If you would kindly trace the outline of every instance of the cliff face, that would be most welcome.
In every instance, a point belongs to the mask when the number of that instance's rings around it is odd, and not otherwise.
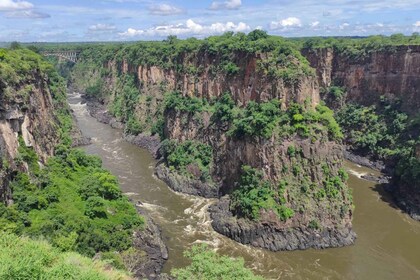
[[[60,140],[59,129],[59,123],[54,111],[54,107],[50,90],[48,84],[48,77],[37,69],[33,69],[27,77],[16,84],[8,84],[4,79],[0,83],[0,156],[2,160],[0,171],[0,200],[7,203],[11,198],[11,191],[8,184],[12,176],[14,170],[18,168],[25,169],[21,171],[27,171],[27,166],[19,164],[15,161],[18,156],[19,138],[21,136],[27,147],[32,147],[39,157],[40,164],[45,163],[48,158],[53,155],[54,148]]]
[[[316,69],[319,83],[321,87],[328,87],[333,85],[345,87],[348,93],[347,97],[350,101],[354,101],[364,105],[371,105],[376,103],[382,94],[392,99],[399,98],[402,102],[402,108],[409,113],[416,114],[420,105],[420,60],[420,46],[399,46],[387,51],[375,51],[363,58],[354,58],[345,54],[339,53],[331,49],[304,50],[303,53],[307,58],[312,66]]]
[[[138,65],[133,65],[125,60],[120,65],[110,61],[107,66],[109,70],[117,70],[123,73],[135,73],[141,82],[143,87],[149,87],[153,85],[165,85],[167,90],[177,90],[181,92],[185,95],[207,98],[218,97],[226,92],[230,92],[239,105],[245,105],[251,100],[259,102],[266,101],[273,99],[280,99],[285,107],[291,102],[303,103],[306,99],[310,99],[313,104],[319,104],[319,89],[315,77],[302,75],[297,83],[285,83],[282,79],[276,78],[270,78],[262,68],[261,63],[268,59],[267,54],[250,54],[236,53],[232,60],[239,69],[237,73],[227,74],[217,70],[218,65],[221,64],[221,57],[203,52],[191,57],[192,56],[185,55],[179,59],[178,63],[184,67],[182,71],[174,69],[164,69],[158,66]]]

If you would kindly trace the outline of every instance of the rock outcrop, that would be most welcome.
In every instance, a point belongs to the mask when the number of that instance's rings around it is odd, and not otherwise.
[[[48,84],[48,78],[35,71],[33,71],[31,76],[20,83],[17,87],[11,88],[5,85],[0,90],[0,156],[2,160],[0,175],[0,200],[6,202],[10,202],[11,198],[11,192],[8,186],[8,182],[11,178],[13,173],[18,167],[15,161],[18,154],[19,140],[21,136],[26,147],[32,147],[37,154],[41,164],[45,163],[48,158],[53,155],[55,146],[60,142],[59,128],[59,123],[55,113],[52,97]],[[18,94],[26,89],[31,89],[25,95]],[[25,168],[24,164],[18,168]],[[17,94],[5,94],[8,92]]]
[[[351,223],[344,224],[340,227],[311,228],[306,226],[296,227],[282,226],[277,223],[263,222],[252,222],[246,219],[234,217],[229,208],[229,197],[223,197],[216,204],[211,206],[209,210],[211,214],[213,228],[218,232],[229,237],[234,240],[243,244],[264,248],[273,251],[281,251],[302,250],[311,248],[322,249],[332,247],[341,247],[351,245],[355,242],[356,235],[352,230]]]

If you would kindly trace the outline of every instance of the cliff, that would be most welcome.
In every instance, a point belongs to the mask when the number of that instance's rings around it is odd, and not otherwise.
[[[399,46],[384,50],[373,51],[362,57],[354,57],[331,48],[315,49],[304,49],[302,53],[306,56],[312,67],[316,69],[319,85],[322,87],[327,88],[333,85],[345,87],[347,93],[347,99],[364,105],[371,105],[376,103],[380,100],[380,96],[386,96],[391,99],[399,98],[402,102],[402,109],[407,112],[413,114],[417,113],[420,105],[420,61],[420,46],[417,45],[413,46]]]
[[[388,188],[401,208],[405,210],[414,218],[419,220],[420,214],[420,192],[418,168],[420,160],[418,152],[419,135],[418,112],[420,105],[420,45],[407,46],[386,46],[381,49],[373,49],[365,52],[363,56],[354,57],[347,52],[333,48],[305,49],[302,52],[308,59],[312,67],[316,69],[319,84],[326,89],[332,86],[338,86],[343,88],[346,94],[341,103],[345,105],[352,104],[359,106],[365,106],[365,113],[371,112],[369,118],[383,120],[381,125],[387,127],[378,132],[391,140],[378,141],[373,147],[364,149],[364,155],[374,159],[379,159],[385,162],[387,168],[383,167],[393,178],[392,183]],[[358,152],[351,138],[350,145],[353,150]],[[386,153],[376,152],[381,147]],[[381,166],[373,163],[372,167]],[[359,129],[365,124],[360,123]],[[373,130],[374,123],[370,124]],[[366,107],[371,105],[376,107]]]
[[[327,108],[318,105],[320,99],[318,82],[312,70],[306,67],[307,61],[292,48],[279,45],[273,52],[246,52],[242,51],[212,52],[207,46],[158,58],[166,64],[140,62],[146,58],[129,56],[137,49],[116,50],[115,58],[104,62],[99,69],[85,71],[96,59],[90,55],[94,50],[82,52],[80,64],[73,69],[72,78],[74,85],[105,104],[110,112],[102,111],[99,118],[106,122],[116,124],[115,120],[109,119],[109,113],[125,125],[125,133],[138,135],[135,140],[140,143],[139,137],[147,138],[151,134],[159,134],[164,141],[160,150],[161,160],[156,170],[158,176],[175,190],[208,197],[218,197],[230,195],[223,199],[225,207],[220,207],[226,214],[213,214],[214,229],[240,242],[275,250],[288,250],[301,248],[345,246],[354,242],[355,236],[351,229],[352,201],[345,182],[346,177],[341,169],[343,161],[343,150],[336,124]],[[241,182],[247,165],[251,167],[266,185],[253,185],[251,193],[258,193],[248,206],[242,204],[244,197],[250,195]],[[235,232],[232,222],[222,219],[230,214],[234,219],[241,218],[248,224],[249,232]],[[248,234],[256,236],[261,225],[269,225],[266,242],[249,240]],[[303,234],[312,238],[321,233],[325,238],[325,242],[318,246],[313,242],[306,242]],[[270,246],[270,236],[278,231],[281,241]],[[254,207],[254,218],[244,212],[247,207]],[[257,190],[265,188],[268,194],[263,194]],[[95,90],[98,86],[103,90],[99,93]],[[166,43],[162,43],[162,48],[166,48]],[[228,231],[221,228],[232,228]]]
[[[37,56],[35,61],[21,62],[17,67],[14,63],[16,58],[21,56],[32,55],[31,52],[23,50],[11,52],[13,51],[0,50],[0,78],[0,155],[2,159],[1,167],[0,190],[0,200],[7,203],[11,198],[11,191],[8,184],[15,170],[28,171],[28,166],[18,161],[19,137],[21,137],[25,146],[33,148],[39,158],[39,165],[44,164],[49,157],[53,155],[54,149],[61,139],[60,130],[60,123],[55,110],[57,105],[67,108],[67,104],[54,104],[52,97],[54,94],[50,86],[51,83],[42,63]],[[19,69],[19,67],[25,68],[25,70]]]

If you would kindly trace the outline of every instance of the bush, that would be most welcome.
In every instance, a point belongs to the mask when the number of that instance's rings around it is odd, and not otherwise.
[[[172,276],[179,280],[201,279],[212,280],[225,280],[236,279],[251,280],[264,279],[261,277],[255,276],[250,269],[246,268],[242,258],[234,259],[227,256],[221,256],[210,250],[205,244],[200,246],[193,246],[191,250],[186,251],[184,255],[191,260],[191,264],[185,268],[175,269],[171,271]]]
[[[293,217],[294,215],[294,211],[284,205],[286,201],[283,195],[284,188],[276,188],[268,181],[263,180],[263,173],[249,166],[242,166],[242,175],[239,188],[232,193],[231,198],[232,199],[231,206],[232,209],[237,215],[245,217],[252,220],[259,220],[261,215],[261,210],[272,211],[278,216],[280,220],[285,221]]]
[[[211,146],[195,141],[188,140],[179,144],[176,140],[167,140],[162,141],[162,153],[169,167],[178,171],[182,174],[204,181],[209,180],[209,170],[213,161],[213,151]]]

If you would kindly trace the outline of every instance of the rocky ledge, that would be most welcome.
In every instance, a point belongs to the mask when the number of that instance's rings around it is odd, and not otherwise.
[[[306,228],[277,228],[270,224],[254,222],[241,218],[235,218],[229,209],[230,200],[227,196],[220,199],[220,201],[210,207],[209,211],[211,215],[212,223],[214,230],[240,243],[253,246],[267,249],[272,251],[293,250],[302,250],[310,248],[321,249],[332,247],[341,247],[354,244],[356,238],[356,234],[352,230],[350,225],[340,228],[326,228],[321,230]]]
[[[145,278],[154,280],[155,279],[163,279],[161,273],[164,264],[168,258],[168,252],[167,248],[162,239],[161,232],[159,228],[144,210],[143,210],[138,206],[136,206],[138,213],[145,218],[146,225],[144,230],[135,232],[134,247],[139,249],[144,252],[145,252],[146,256],[138,262],[137,261],[138,265],[136,265],[134,273],[137,278],[141,279]]]
[[[199,196],[207,198],[214,198],[218,197],[218,192],[219,188],[217,185],[209,183],[203,183],[202,181],[198,180],[191,179],[173,172],[162,163],[161,163],[156,166],[155,172],[156,176],[168,185],[168,186],[175,191],[187,194]]]
[[[394,184],[385,185],[385,189],[391,193],[395,201],[399,208],[400,208],[412,218],[415,220],[420,221],[420,196],[414,191],[410,187],[402,188],[396,188]]]

